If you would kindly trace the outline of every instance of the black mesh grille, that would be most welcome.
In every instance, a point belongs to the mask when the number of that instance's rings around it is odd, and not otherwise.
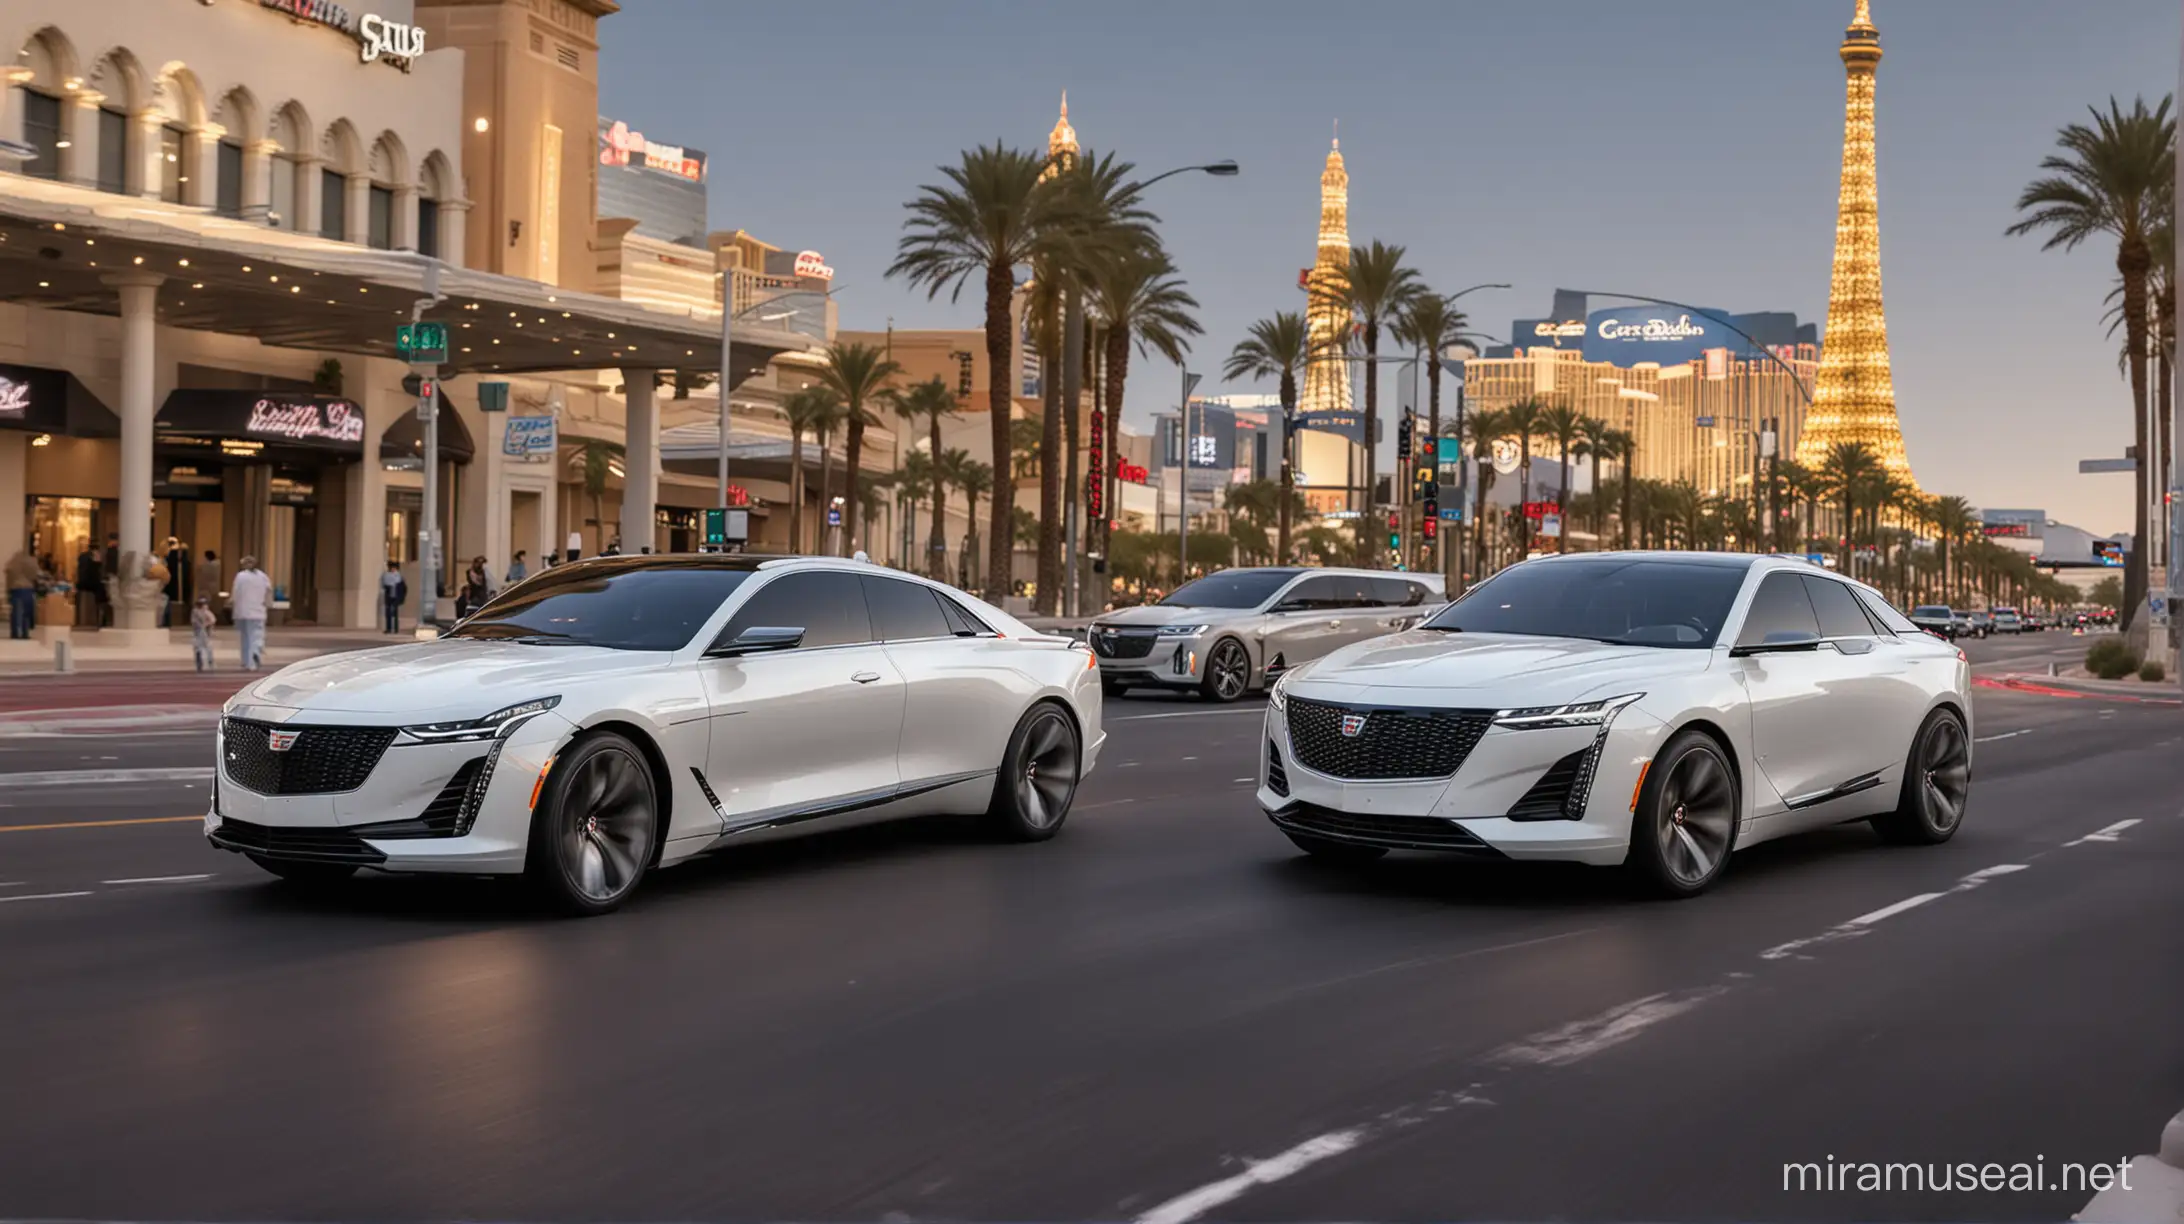
[[[1268,814],[1271,820],[1284,830],[1330,840],[1395,849],[1414,849],[1498,857],[1499,853],[1455,822],[1434,817],[1398,816],[1341,812],[1311,804],[1297,804]]]
[[[1278,748],[1271,740],[1267,742],[1267,762],[1266,779],[1268,788],[1275,794],[1285,797],[1290,793],[1285,771]]]
[[[1291,743],[1301,765],[1328,776],[1348,780],[1380,780],[1448,777],[1455,773],[1492,723],[1492,711],[1340,706],[1292,697],[1288,702],[1287,720]],[[1344,736],[1345,718],[1362,718],[1353,735]]]
[[[465,762],[417,818],[350,826],[351,832],[372,839],[406,839],[460,837],[468,833],[500,746],[497,740],[491,754]]]
[[[215,845],[272,859],[369,865],[384,863],[385,856],[368,845],[349,828],[297,828],[265,826],[223,818],[210,836]]]
[[[227,718],[222,722],[223,772],[229,781],[254,792],[271,795],[319,794],[352,791],[362,785],[397,734],[393,727],[294,726]],[[269,738],[275,732],[298,737],[286,751],[275,752]]]
[[[1128,633],[1107,629],[1095,629],[1090,635],[1090,644],[1099,657],[1118,659],[1144,658],[1150,654],[1157,639],[1157,633],[1152,631]]]

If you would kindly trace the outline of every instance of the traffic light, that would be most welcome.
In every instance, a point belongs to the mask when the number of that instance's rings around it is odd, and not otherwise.
[[[401,385],[406,394],[418,399],[433,398],[436,393],[436,380],[426,378],[417,374],[411,374],[404,377]]]
[[[1401,460],[1408,460],[1413,454],[1413,436],[1416,418],[1414,412],[1406,411],[1402,416],[1398,435],[1397,458]]]

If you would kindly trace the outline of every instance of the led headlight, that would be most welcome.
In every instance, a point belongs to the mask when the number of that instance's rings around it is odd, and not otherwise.
[[[1537,729],[1567,727],[1598,727],[1606,725],[1624,708],[1642,697],[1644,693],[1634,693],[1616,697],[1563,705],[1497,710],[1493,726],[1513,729]]]
[[[1204,632],[1209,626],[1202,625],[1175,625],[1163,626],[1158,629],[1158,637],[1188,637],[1195,636]]]
[[[523,721],[557,706],[561,698],[557,695],[535,699],[509,706],[478,719],[403,727],[402,733],[417,741],[439,743],[485,740],[514,731]]]
[[[1269,704],[1274,711],[1286,711],[1286,690],[1295,672],[1289,671],[1283,673],[1276,681],[1269,691]]]

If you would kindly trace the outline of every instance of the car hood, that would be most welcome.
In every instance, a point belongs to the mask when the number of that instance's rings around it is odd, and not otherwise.
[[[558,694],[572,684],[662,669],[670,655],[584,646],[542,646],[471,639],[441,639],[318,657],[293,664],[241,691],[235,703],[432,721],[479,717],[514,703]]]
[[[1413,630],[1343,647],[1298,674],[1298,686],[1350,686],[1362,689],[1446,689],[1478,694],[1499,690],[1521,705],[1580,700],[1646,688],[1646,683],[1663,677],[1698,674],[1711,666],[1712,650],[1636,647],[1581,640],[1505,634],[1476,634]],[[1499,698],[1484,704],[1503,704]]]
[[[1101,614],[1096,620],[1098,625],[1124,627],[1147,627],[1186,624],[1211,624],[1224,623],[1247,617],[1255,612],[1251,609],[1231,609],[1158,605],[1143,605]]]

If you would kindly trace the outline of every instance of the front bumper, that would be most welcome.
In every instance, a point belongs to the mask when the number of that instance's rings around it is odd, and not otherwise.
[[[1100,643],[1093,644],[1102,680],[1107,683],[1144,687],[1195,688],[1201,681],[1206,652],[1211,640],[1210,633],[1193,637],[1153,638],[1148,654],[1131,657],[1114,657],[1100,652]]]
[[[567,719],[550,712],[527,719],[499,740],[422,744],[394,743],[356,789],[334,793],[271,795],[251,790],[236,782],[228,767],[225,720],[216,736],[214,793],[203,827],[209,843],[218,848],[276,860],[348,864],[381,871],[498,874],[521,872],[525,866],[533,789],[555,750],[575,728]],[[277,710],[269,715],[285,729],[307,730],[318,723],[280,718]]]
[[[1632,706],[1621,711],[1603,736],[1597,728],[1488,729],[1451,776],[1407,781],[1347,781],[1314,771],[1300,762],[1290,739],[1285,712],[1269,708],[1264,726],[1256,799],[1271,821],[1284,831],[1391,849],[1424,850],[1482,857],[1616,865],[1628,855],[1633,799],[1643,768],[1657,748],[1665,726]],[[1529,800],[1554,787],[1557,762],[1587,751],[1598,740],[1589,775],[1570,787],[1581,791],[1566,807],[1576,818]]]

